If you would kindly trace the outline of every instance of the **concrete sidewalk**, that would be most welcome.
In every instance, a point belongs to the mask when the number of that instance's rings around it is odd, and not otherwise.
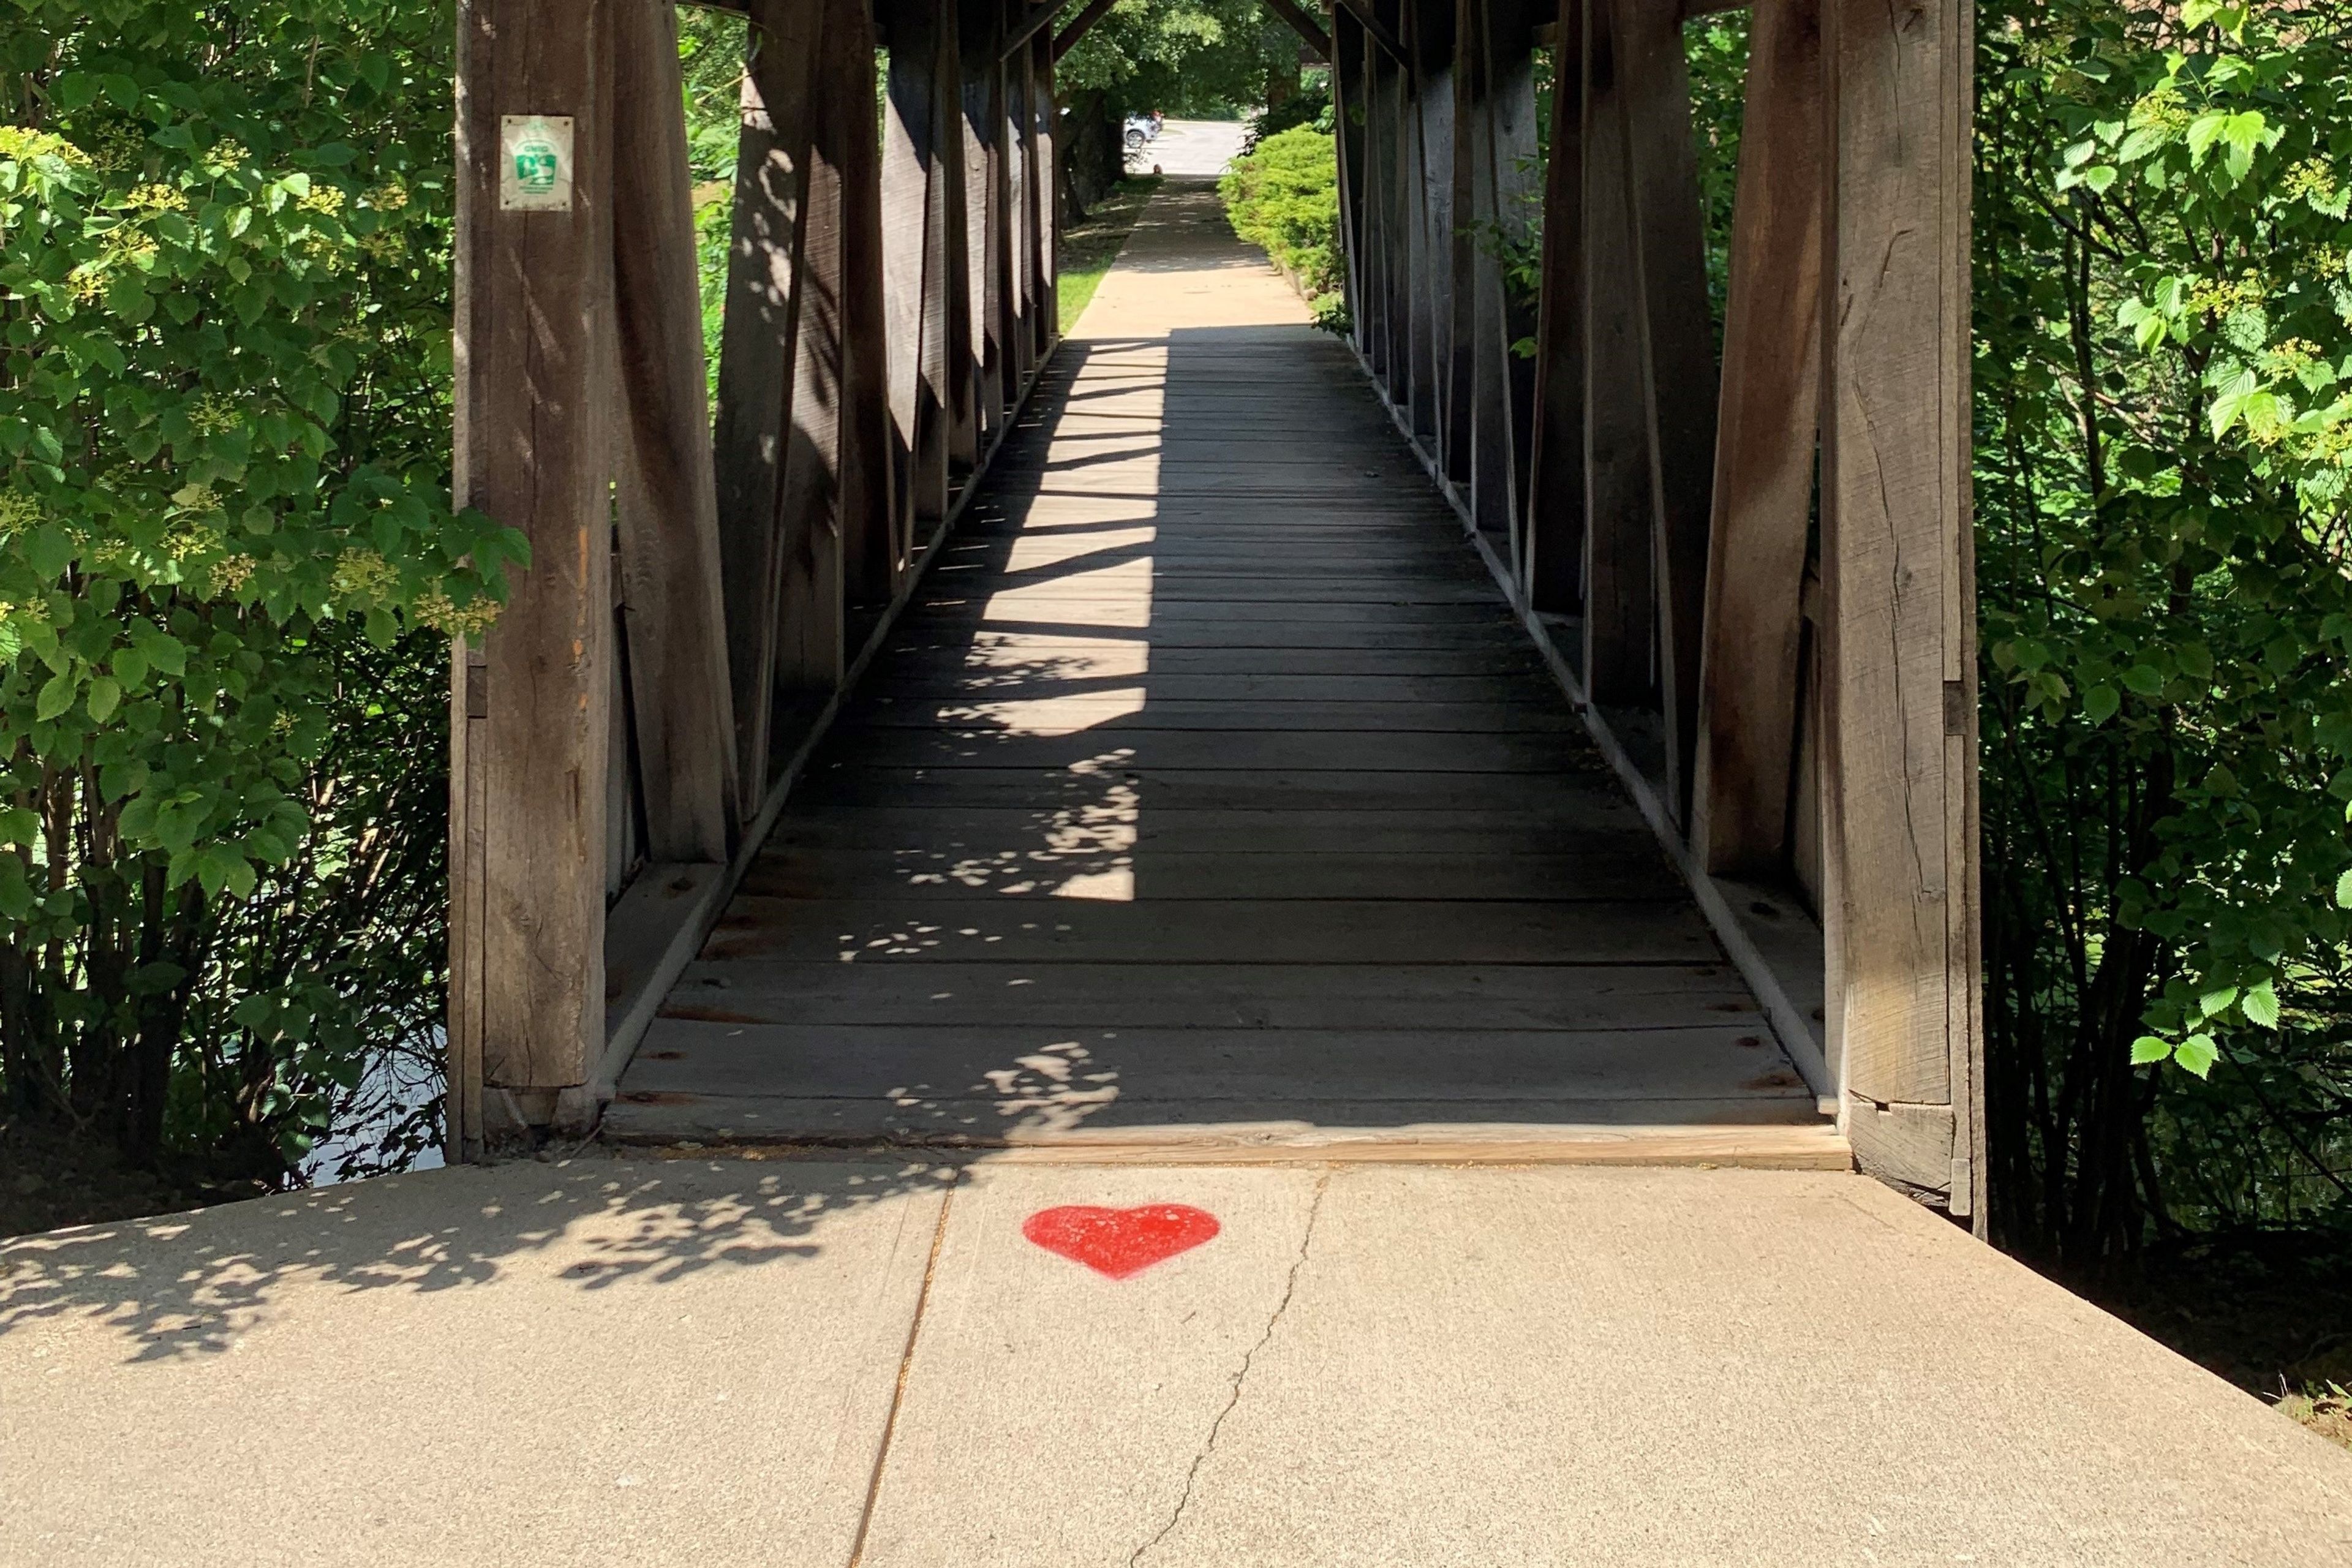
[[[1731,1170],[962,1166],[607,1159],[423,1173],[159,1221],[63,1232],[0,1246],[0,1563],[730,1563],[892,1568],[1782,1563],[2337,1564],[2352,1546],[2352,1458],[1864,1177]],[[1063,1205],[1188,1204],[1215,1216],[1213,1239],[1118,1280],[1025,1240],[1027,1216]]]

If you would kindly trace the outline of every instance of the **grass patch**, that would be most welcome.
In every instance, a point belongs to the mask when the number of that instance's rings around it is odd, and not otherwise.
[[[1139,215],[1161,183],[1160,175],[1123,178],[1109,195],[1096,204],[1086,222],[1071,226],[1064,231],[1057,258],[1058,331],[1065,335],[1070,331],[1116,258]]]

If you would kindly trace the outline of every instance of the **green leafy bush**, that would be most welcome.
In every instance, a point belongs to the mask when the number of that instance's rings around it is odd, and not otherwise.
[[[2086,1262],[2136,1246],[2148,1224],[2263,1224],[2351,1210],[2337,1170],[2352,1152],[2352,995],[2346,991],[2352,745],[2352,595],[2346,479],[2352,468],[2352,14],[2334,0],[2260,8],[2193,0],[2178,9],[2063,0],[1988,11],[1981,21],[1977,215],[1977,494],[1983,650],[1986,940],[1996,1220],[2012,1245]]]
[[[1299,284],[1318,323],[1336,331],[1345,331],[1345,259],[1339,226],[1336,140],[1329,127],[1308,124],[1276,132],[1238,161],[1220,183],[1220,192],[1236,236],[1261,247]]]
[[[296,1160],[396,1037],[428,1028],[438,972],[441,696],[448,636],[487,625],[520,536],[448,506],[450,18],[424,0],[15,0],[0,38],[0,87],[19,122],[0,128],[0,1081],[15,1111],[108,1134],[131,1154],[236,1145],[253,1167]]]

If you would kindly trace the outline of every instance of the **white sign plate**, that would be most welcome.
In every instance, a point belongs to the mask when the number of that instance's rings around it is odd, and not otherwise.
[[[568,116],[504,115],[500,118],[499,207],[508,211],[571,211],[572,204],[573,154],[573,119]]]

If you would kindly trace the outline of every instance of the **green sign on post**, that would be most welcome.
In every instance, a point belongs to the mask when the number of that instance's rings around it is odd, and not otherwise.
[[[500,119],[500,209],[509,211],[571,211],[573,166],[573,121],[570,116],[506,115]]]

